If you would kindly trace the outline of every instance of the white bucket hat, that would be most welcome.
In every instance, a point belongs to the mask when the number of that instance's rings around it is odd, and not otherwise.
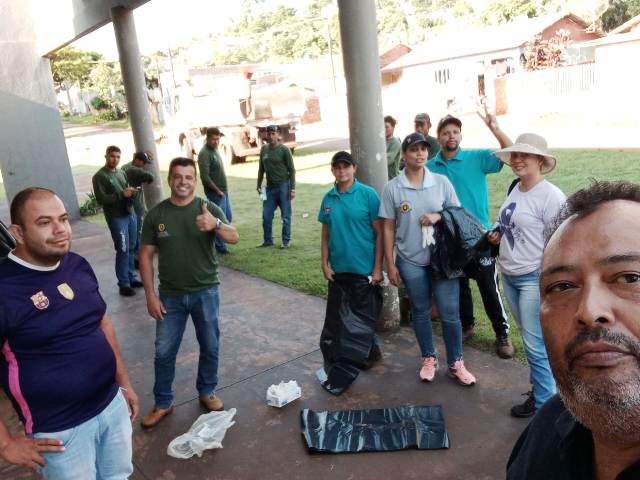
[[[523,133],[517,138],[515,143],[511,146],[494,152],[497,157],[505,164],[510,165],[511,153],[523,153],[539,155],[543,157],[544,161],[541,167],[541,173],[544,174],[548,173],[554,169],[557,161],[555,157],[548,154],[548,149],[546,140],[542,136],[532,133]]]

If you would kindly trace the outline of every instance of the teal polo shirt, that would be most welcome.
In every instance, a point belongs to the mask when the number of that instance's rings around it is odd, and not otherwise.
[[[464,150],[460,148],[454,157],[445,162],[440,151],[435,157],[427,162],[427,166],[430,171],[444,175],[451,181],[462,206],[473,214],[486,228],[490,228],[488,193],[486,175],[501,171],[503,164],[494,154],[492,149],[476,149]]]
[[[329,262],[333,271],[337,273],[352,273],[367,276],[371,275],[375,261],[375,254],[376,236],[372,224],[378,217],[380,202],[378,195],[374,189],[357,181],[347,191],[342,193],[334,186],[323,198],[318,215],[318,221],[329,227]]]

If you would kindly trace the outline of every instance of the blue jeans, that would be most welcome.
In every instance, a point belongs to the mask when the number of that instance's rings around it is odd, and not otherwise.
[[[142,227],[145,215],[136,213],[135,216],[136,216],[137,230],[136,240],[134,248],[134,259],[138,261],[141,242],[141,235]]]
[[[286,245],[291,241],[291,215],[292,213],[289,182],[284,182],[275,187],[266,187],[266,199],[263,203],[263,239],[265,244],[273,244],[273,239],[272,226],[274,214],[277,207],[280,208],[282,219],[282,243]]]
[[[459,312],[459,279],[436,280],[430,277],[430,267],[415,265],[405,260],[401,256],[396,255],[396,264],[410,300],[413,326],[423,358],[437,356],[433,340],[431,316],[431,299],[433,293],[440,316],[444,341],[446,349],[446,355],[448,366],[463,358],[462,341],[462,333]]]
[[[131,213],[129,216],[113,218],[106,220],[114,243],[114,247],[116,251],[115,266],[116,275],[119,287],[130,287],[132,281],[137,279],[135,272],[134,261],[134,250],[136,246],[138,232],[135,214]]]
[[[172,386],[175,375],[175,368],[176,358],[186,325],[187,316],[191,315],[200,349],[196,387],[200,396],[208,396],[214,393],[218,380],[217,374],[218,368],[219,334],[218,316],[219,308],[219,291],[217,285],[207,289],[181,295],[159,296],[166,310],[164,319],[156,322],[155,359],[155,382],[154,386],[155,406],[161,408],[167,408],[172,405],[174,394]]]
[[[221,197],[214,192],[206,190],[205,192],[207,199],[213,202],[222,210],[226,217],[228,222],[231,223],[232,221],[232,212],[231,205],[228,193],[225,192],[225,196]],[[228,252],[228,247],[226,243],[216,234],[215,241],[215,245],[216,251],[224,253]]]
[[[36,438],[54,438],[63,441],[65,452],[51,452],[42,454],[46,461],[46,465],[38,470],[47,480],[83,480],[87,479],[116,480],[125,480],[133,473],[132,456],[132,426],[126,401],[119,390],[117,395],[101,413],[77,426],[60,432],[43,432],[32,435]]]
[[[533,386],[536,408],[540,408],[545,401],[556,393],[555,381],[551,371],[542,332],[540,320],[539,270],[529,274],[513,276],[503,274],[503,287],[513,315],[521,331],[526,355],[530,368],[530,381]]]

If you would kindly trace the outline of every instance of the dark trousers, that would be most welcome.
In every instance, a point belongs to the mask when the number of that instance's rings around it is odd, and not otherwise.
[[[495,258],[488,256],[483,256],[472,260],[464,269],[466,277],[460,278],[460,315],[463,332],[473,327],[475,323],[472,295],[469,284],[470,278],[475,280],[481,295],[485,311],[491,322],[497,338],[508,335],[509,329],[508,317],[499,291],[498,277],[496,270]]]

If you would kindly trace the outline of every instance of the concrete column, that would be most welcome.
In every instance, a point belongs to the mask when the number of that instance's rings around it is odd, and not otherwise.
[[[110,10],[115,34],[129,115],[136,151],[150,151],[156,161],[144,166],[157,177],[155,182],[144,185],[145,201],[149,209],[164,199],[164,195],[160,175],[151,119],[148,107],[147,94],[134,20],[133,11],[123,7],[115,7]]]
[[[386,150],[381,95],[381,84],[377,35],[376,6],[375,0],[338,0],[341,41],[346,82],[350,130],[350,140],[351,152],[358,163],[358,177],[362,182],[371,186],[380,194],[387,179]]]
[[[386,142],[385,142],[381,92],[381,78],[377,37],[376,0],[338,0],[341,41],[347,90],[351,151],[358,164],[357,176],[360,181],[373,187],[380,196],[387,179]],[[389,283],[383,287],[383,308],[376,327],[380,331],[387,331],[397,328],[400,322],[397,289]]]

